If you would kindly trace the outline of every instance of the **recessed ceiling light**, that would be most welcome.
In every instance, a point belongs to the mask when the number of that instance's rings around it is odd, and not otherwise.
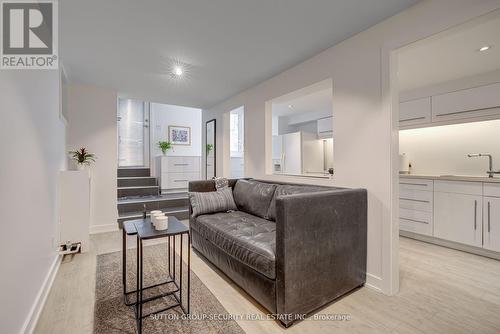
[[[181,66],[175,66],[173,70],[173,74],[174,74],[179,77],[183,75],[183,70]]]
[[[478,51],[482,52],[485,51],[489,50],[491,47],[492,46],[487,45],[486,46],[482,46],[481,49],[480,47]]]
[[[289,104],[291,105],[288,105],[288,108],[291,109],[293,108],[293,105]]]

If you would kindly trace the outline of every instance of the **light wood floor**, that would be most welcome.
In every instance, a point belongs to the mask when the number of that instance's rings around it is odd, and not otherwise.
[[[405,238],[400,238],[400,292],[395,296],[386,296],[366,287],[362,288],[321,310],[320,314],[349,314],[351,321],[303,321],[286,330],[273,321],[237,321],[247,333],[374,333],[500,333],[500,261],[485,258]],[[96,259],[96,255],[121,250],[121,233],[115,232],[91,236],[92,251],[66,259],[61,266],[36,329],[36,333],[92,333]],[[192,252],[192,269],[231,314],[260,314],[264,311],[235,286],[223,278]]]

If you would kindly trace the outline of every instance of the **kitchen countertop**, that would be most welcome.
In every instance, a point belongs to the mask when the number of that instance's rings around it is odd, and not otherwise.
[[[441,180],[452,181],[458,181],[479,182],[500,183],[500,177],[496,177],[490,178],[487,176],[481,176],[459,175],[433,175],[411,174],[399,174],[400,178],[417,179]]]

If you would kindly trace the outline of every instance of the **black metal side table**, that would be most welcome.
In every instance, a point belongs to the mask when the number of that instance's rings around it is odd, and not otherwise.
[[[175,307],[180,307],[182,311],[186,315],[190,313],[190,240],[189,229],[176,218],[169,215],[168,230],[157,231],[152,224],[150,218],[141,219],[132,221],[136,231],[137,237],[137,289],[128,293],[136,293],[135,309],[138,331],[138,333],[142,333],[142,320],[151,315],[166,311]],[[146,240],[158,239],[159,238],[167,238],[168,258],[168,277],[167,281],[152,285],[147,287],[143,287],[143,242]],[[143,304],[169,295],[173,296],[176,302],[161,309],[153,311],[145,315],[143,313]],[[183,283],[183,238],[186,234],[188,243],[187,258],[187,285],[186,308],[183,304],[183,291],[182,287]],[[162,285],[172,283],[176,289],[144,299],[143,292],[148,289]],[[179,281],[177,284],[176,269],[176,237],[180,237],[179,260]],[[126,289],[125,291],[125,302],[128,302]],[[175,295],[178,291],[179,296]],[[171,245],[173,246],[171,252]]]
[[[136,289],[130,290],[132,291],[127,291],[127,253],[127,236],[137,236],[137,231],[134,222],[136,220],[132,220],[123,222],[122,237],[122,275],[123,289],[124,301],[125,305],[130,306],[136,306],[136,301],[130,301],[129,296],[137,293]],[[146,290],[164,285],[172,282],[171,279],[163,282],[151,285],[143,288],[143,290]]]

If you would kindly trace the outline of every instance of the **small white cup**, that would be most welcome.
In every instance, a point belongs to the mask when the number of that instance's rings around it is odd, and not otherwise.
[[[164,230],[168,229],[168,217],[164,215],[162,216],[156,216],[156,221],[155,228],[158,230]]]

